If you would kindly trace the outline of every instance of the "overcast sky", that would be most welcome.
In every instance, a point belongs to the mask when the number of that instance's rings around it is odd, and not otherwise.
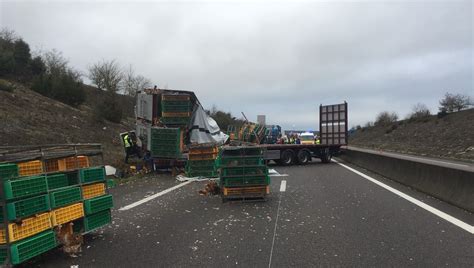
[[[202,104],[208,109],[214,104],[222,110],[238,115],[243,111],[250,120],[256,121],[257,114],[266,114],[268,123],[280,124],[285,129],[317,129],[319,104],[331,104],[345,101],[349,102],[349,126],[374,120],[377,113],[384,110],[394,111],[404,118],[414,104],[421,102],[436,112],[438,101],[446,91],[474,96],[473,80],[473,6],[472,1],[371,1],[350,1],[310,2],[306,1],[252,2],[195,2],[191,1],[149,2],[50,2],[6,1],[0,0],[0,25],[14,30],[28,42],[33,50],[58,49],[70,62],[71,66],[87,74],[87,66],[97,61],[115,59],[124,66],[132,64],[137,73],[144,75],[160,87],[195,91]]]

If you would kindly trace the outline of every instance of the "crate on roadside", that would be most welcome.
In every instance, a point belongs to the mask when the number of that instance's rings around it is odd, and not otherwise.
[[[55,235],[53,231],[49,230],[18,242],[14,243],[10,246],[11,259],[11,263],[15,265],[37,256],[50,250],[56,247],[57,243]]]
[[[93,167],[95,168],[91,168],[81,169],[79,172],[79,176],[82,183],[89,183],[103,181],[105,180],[105,171],[104,167]]]
[[[67,175],[65,174],[47,174],[46,177],[48,185],[48,189],[51,190],[69,186],[69,180]]]
[[[68,205],[82,200],[82,196],[81,189],[79,186],[69,186],[71,187],[62,188],[49,193],[50,197],[51,205],[52,208],[56,208]]]
[[[270,177],[267,175],[254,175],[256,176],[251,176],[221,177],[220,182],[222,187],[237,187],[256,186],[266,186],[270,184]]]
[[[233,156],[235,157],[229,156],[231,157],[222,157],[218,158],[217,162],[217,166],[220,167],[226,167],[247,166],[260,166],[265,164],[263,157],[259,156],[248,156],[244,157],[240,156]]]
[[[190,117],[161,117],[160,120],[161,123],[168,126],[187,126],[190,122]]]
[[[111,211],[109,210],[104,210],[93,214],[87,215],[85,217],[74,222],[73,228],[75,233],[79,233],[88,232],[92,231],[98,228],[111,223],[112,219],[111,218]]]
[[[188,117],[188,119],[191,115],[191,112],[187,111],[185,112],[164,112],[162,113],[162,117],[177,117],[175,118],[182,117]]]
[[[52,225],[55,226],[70,222],[78,219],[84,217],[84,210],[82,202],[60,208],[52,211],[51,214]]]
[[[82,186],[82,191],[83,199],[90,199],[99,196],[105,195],[106,191],[105,192],[106,188],[105,183],[98,183],[94,184],[91,184]]]
[[[34,235],[41,232],[52,228],[51,220],[49,211],[46,213],[40,214],[32,217],[23,219],[20,223],[9,223],[7,229],[8,227],[8,234],[10,242],[14,242]],[[7,240],[2,240],[4,241],[0,241],[1,244],[5,244]],[[1,232],[5,233],[6,229],[2,229]],[[6,237],[3,233],[2,237]]]
[[[21,178],[13,180],[8,180],[4,181],[4,190],[3,197],[8,200],[11,199],[23,198],[26,197],[41,194],[47,192],[47,182],[45,176],[32,176],[30,177]]]
[[[85,200],[84,201],[84,208],[86,215],[90,215],[96,213],[100,211],[111,209],[113,206],[113,199],[111,195],[105,195],[103,196],[97,197]]]
[[[19,171],[19,176],[30,176],[42,174],[44,172],[43,169],[43,165],[41,161],[39,160],[34,160],[32,161],[17,163]]]
[[[49,197],[46,193],[45,195],[41,195],[19,200],[12,202],[6,204],[8,220],[14,220],[34,215],[40,213],[44,212],[49,211],[50,207]],[[2,220],[0,222],[3,222],[3,218]]]
[[[247,176],[264,175],[268,175],[268,170],[267,166],[263,165],[259,166],[240,166],[224,167],[220,169],[221,175],[222,176]]]
[[[184,140],[183,142],[184,135],[180,128],[171,128],[153,127],[151,130],[151,153],[152,157],[173,158],[180,158],[184,147]]]
[[[229,198],[243,198],[241,197],[253,198],[264,197],[270,193],[270,191],[269,186],[257,186],[253,187],[223,187],[222,192],[224,197]]]

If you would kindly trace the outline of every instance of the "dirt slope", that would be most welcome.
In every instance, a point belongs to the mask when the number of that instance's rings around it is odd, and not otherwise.
[[[119,100],[126,109],[127,114],[120,124],[108,122],[100,123],[94,119],[93,108],[102,91],[91,87],[87,87],[87,101],[77,109],[70,106],[43,96],[16,83],[17,88],[12,92],[0,91],[0,135],[1,145],[31,145],[67,143],[102,143],[104,147],[104,158],[107,164],[117,165],[122,159],[124,155],[118,135],[121,132],[134,129],[133,110],[133,98],[122,96]]]
[[[352,134],[349,140],[350,145],[360,147],[375,149],[418,155],[460,160],[474,162],[474,109],[470,109],[463,111],[449,114],[441,119],[436,116],[432,116],[422,121],[415,121],[405,120],[397,122],[389,126],[377,126],[358,130]]]

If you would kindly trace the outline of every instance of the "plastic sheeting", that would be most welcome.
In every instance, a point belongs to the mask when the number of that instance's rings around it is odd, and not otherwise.
[[[217,124],[215,120],[208,116],[204,110],[201,105],[198,105],[192,116],[191,121],[192,123],[190,127],[190,142],[200,144],[208,143],[212,143],[217,145],[221,145],[225,143],[229,137],[229,136],[222,132]]]

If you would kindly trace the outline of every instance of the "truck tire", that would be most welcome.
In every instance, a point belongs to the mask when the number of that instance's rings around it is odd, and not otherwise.
[[[332,156],[329,152],[328,150],[326,151],[322,154],[320,158],[323,164],[324,163],[330,163],[332,158]]]
[[[297,154],[297,160],[298,164],[303,165],[307,164],[310,160],[311,158],[311,154],[306,150],[299,150]]]
[[[288,165],[292,165],[294,162],[295,154],[293,150],[287,149],[281,153],[281,159],[280,157],[281,164],[286,166]]]

